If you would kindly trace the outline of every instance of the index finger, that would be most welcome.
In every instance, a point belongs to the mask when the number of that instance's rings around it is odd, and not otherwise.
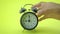
[[[41,4],[42,3],[39,3],[34,5],[33,4],[32,8],[40,8]]]

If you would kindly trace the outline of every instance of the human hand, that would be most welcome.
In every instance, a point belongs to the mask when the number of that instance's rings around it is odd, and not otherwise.
[[[43,2],[39,3],[33,6],[33,8],[38,8],[39,9],[36,14],[39,18],[40,16],[45,15],[43,17],[39,19],[39,21],[43,20],[47,18],[51,18],[58,19],[60,20],[60,4],[58,4],[50,2]]]

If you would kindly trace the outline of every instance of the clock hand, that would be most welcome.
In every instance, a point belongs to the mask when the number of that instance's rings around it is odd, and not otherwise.
[[[30,14],[29,17],[28,22],[30,22]]]

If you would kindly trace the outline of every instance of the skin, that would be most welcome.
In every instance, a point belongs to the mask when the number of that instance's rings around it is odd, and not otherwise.
[[[39,18],[40,16],[45,15],[43,17],[39,19],[39,21],[49,18],[53,18],[59,20],[60,20],[60,4],[58,4],[50,2],[41,2],[37,4],[32,7],[35,8],[39,9],[36,14]]]

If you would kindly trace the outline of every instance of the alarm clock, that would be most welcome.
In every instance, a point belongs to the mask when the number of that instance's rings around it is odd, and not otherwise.
[[[20,19],[20,23],[23,28],[27,30],[32,30],[36,28],[38,24],[38,18],[36,14],[35,13],[37,12],[37,8],[31,8],[32,12],[28,11],[29,12],[25,12],[30,9],[25,9],[24,7],[28,5],[32,5],[33,6],[32,4],[25,4],[23,7],[23,9],[22,7],[20,13],[24,13],[23,14]]]

